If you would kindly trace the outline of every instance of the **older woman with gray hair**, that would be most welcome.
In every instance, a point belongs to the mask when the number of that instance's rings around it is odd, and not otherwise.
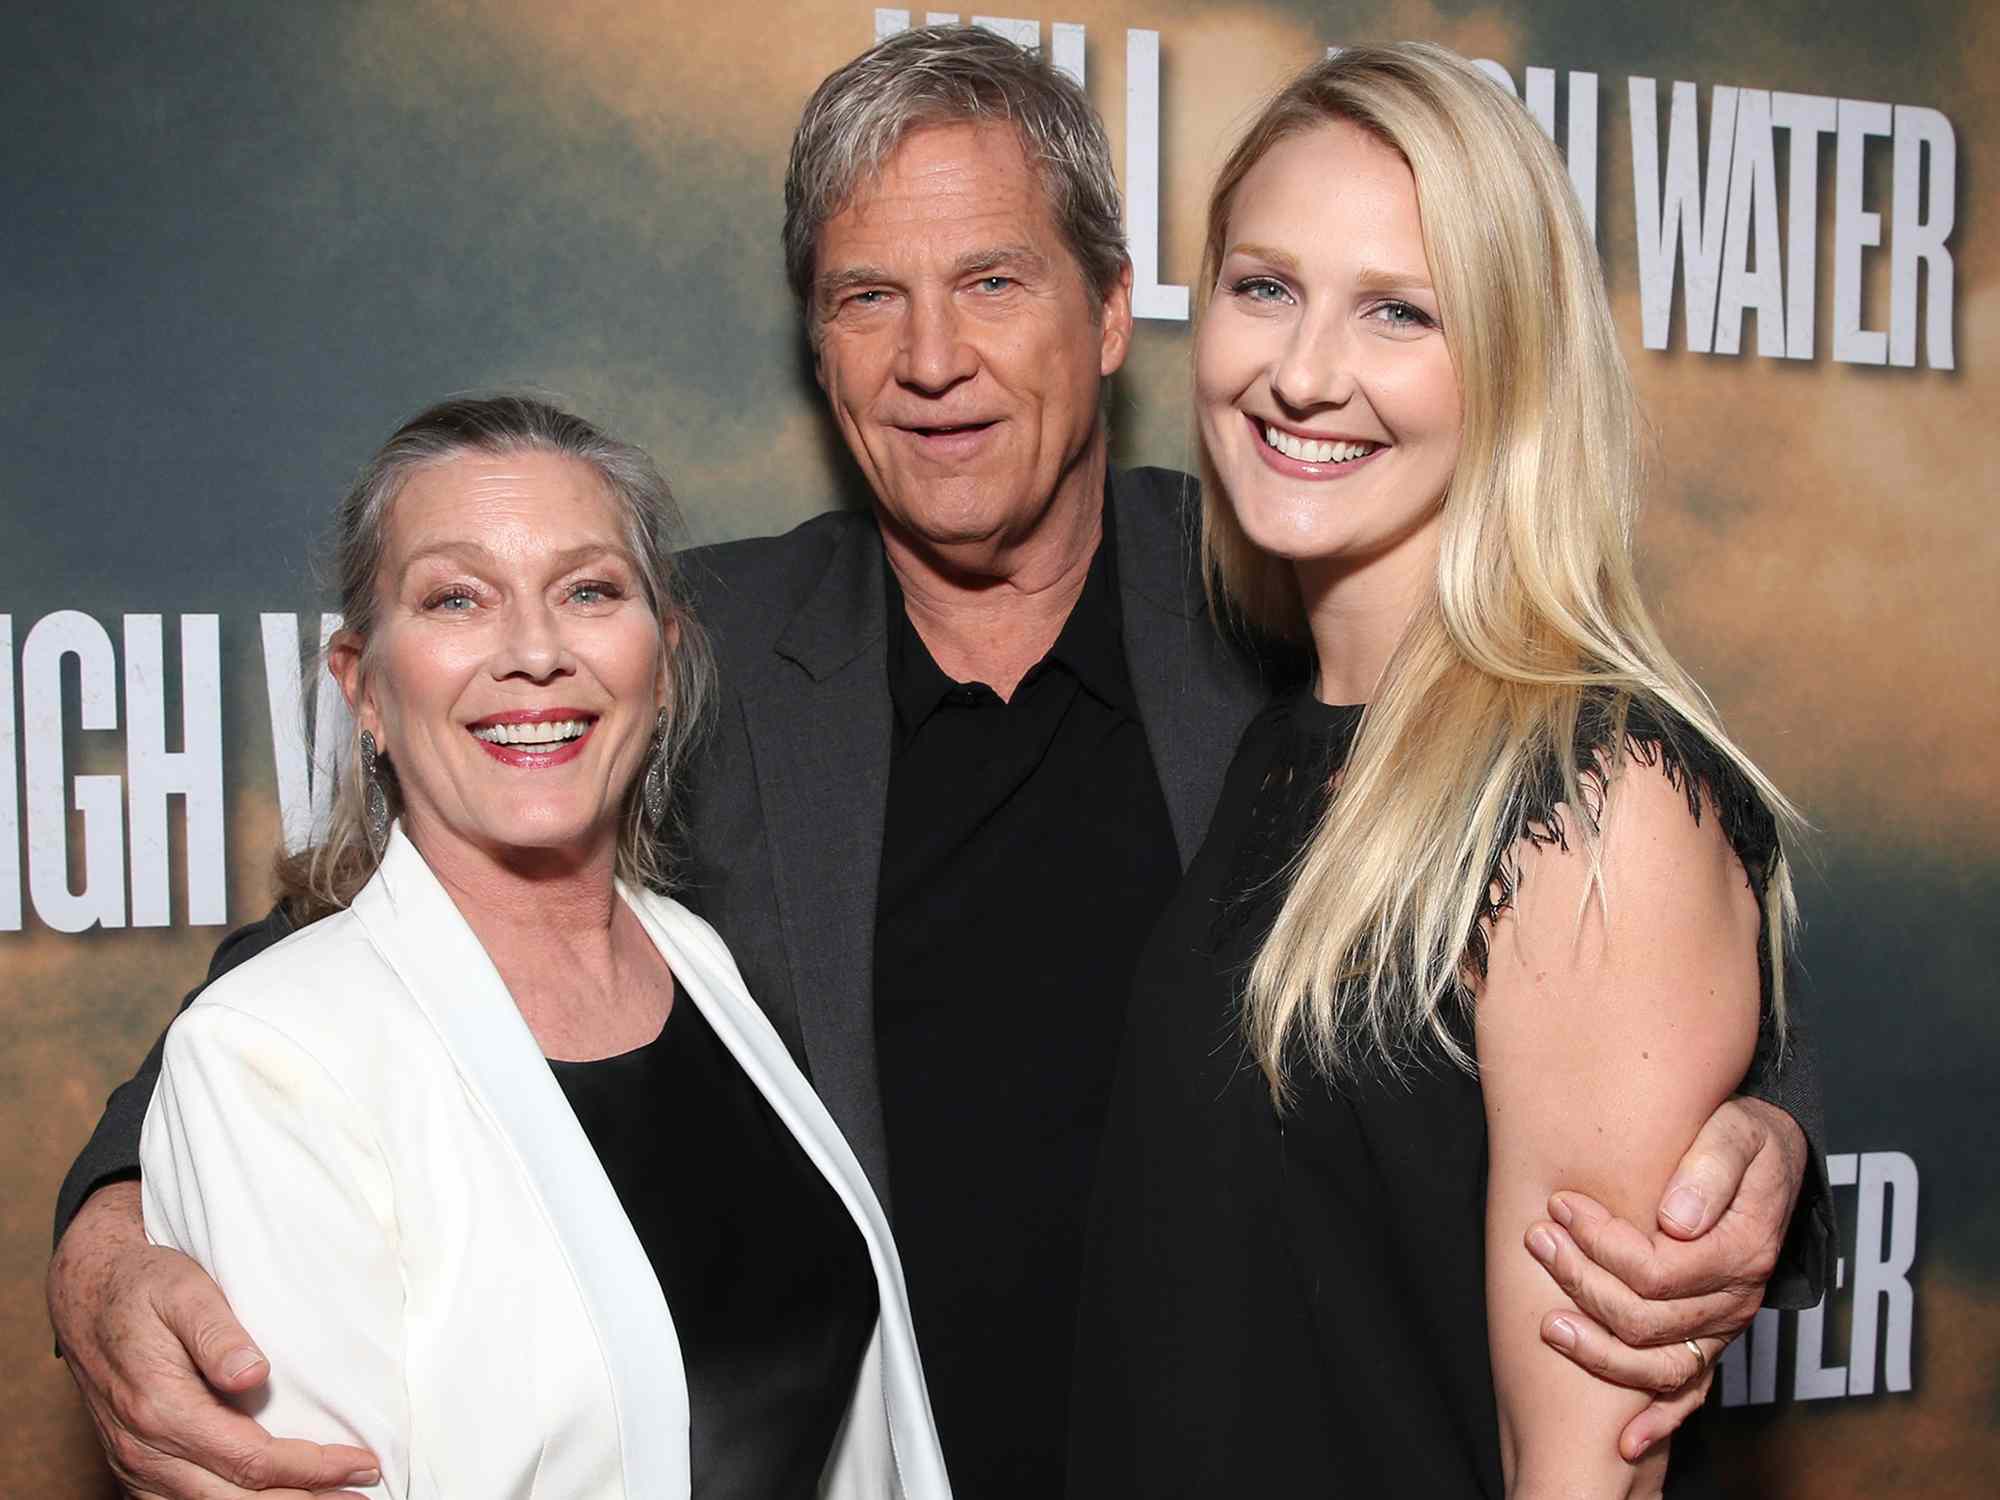
[[[678,592],[667,540],[673,501],[648,456],[541,400],[505,396],[445,401],[407,422],[368,465],[338,511],[336,556],[344,623],[325,653],[358,730],[325,837],[279,865],[281,941],[212,984],[171,1029],[141,1148],[147,1235],[195,1257],[257,1330],[273,1372],[256,1415],[279,1430],[372,1449],[379,1496],[947,1495],[896,1250],[863,1172],[709,926],[663,892],[676,771],[700,724],[713,673],[701,631]]]

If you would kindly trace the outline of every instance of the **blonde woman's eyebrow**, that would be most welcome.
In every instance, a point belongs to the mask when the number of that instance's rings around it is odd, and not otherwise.
[[[1287,274],[1297,275],[1302,266],[1295,256],[1284,250],[1251,242],[1235,244],[1229,247],[1227,253],[1228,258],[1240,256],[1258,261]]]
[[[1353,276],[1357,288],[1365,292],[1430,292],[1434,290],[1427,272],[1415,275],[1408,272],[1376,267],[1364,267]],[[1302,264],[1296,256],[1280,248],[1254,243],[1239,243],[1228,248],[1228,258],[1242,257],[1256,261],[1287,275],[1296,277],[1302,273]]]
[[[1364,268],[1355,275],[1355,283],[1360,290],[1374,292],[1432,292],[1434,288],[1427,272],[1419,275],[1379,268]]]

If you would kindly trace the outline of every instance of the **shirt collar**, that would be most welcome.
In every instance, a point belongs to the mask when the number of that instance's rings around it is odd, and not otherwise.
[[[1107,478],[1101,537],[1082,590],[1055,643],[1023,679],[1024,686],[1053,667],[1068,671],[1086,691],[1117,710],[1137,712],[1123,647],[1114,517]],[[900,734],[913,734],[948,697],[967,688],[985,685],[958,683],[939,667],[908,616],[904,597],[892,569],[885,569],[889,632],[887,661],[890,692]]]

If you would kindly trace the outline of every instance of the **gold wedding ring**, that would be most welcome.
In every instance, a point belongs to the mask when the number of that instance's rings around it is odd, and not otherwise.
[[[1696,1361],[1698,1375],[1706,1371],[1708,1364],[1707,1358],[1698,1343],[1693,1339],[1688,1339],[1683,1342]]]

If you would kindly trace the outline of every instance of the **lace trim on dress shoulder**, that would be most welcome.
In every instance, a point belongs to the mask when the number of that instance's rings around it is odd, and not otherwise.
[[[1613,737],[1621,737],[1623,758],[1660,771],[1685,800],[1690,815],[1698,824],[1711,807],[1762,908],[1779,850],[1776,818],[1744,773],[1675,712],[1650,699],[1597,690],[1587,696],[1579,712],[1573,767],[1585,806],[1566,809],[1564,779],[1552,756],[1540,769],[1509,824],[1498,831],[1490,873],[1489,896],[1470,933],[1464,953],[1465,970],[1482,980],[1488,971],[1488,931],[1513,905],[1519,883],[1518,850],[1521,843],[1569,849],[1565,815],[1579,811],[1596,829],[1616,762]],[[1773,993],[1766,915],[1759,926],[1760,987],[1768,1008]]]

